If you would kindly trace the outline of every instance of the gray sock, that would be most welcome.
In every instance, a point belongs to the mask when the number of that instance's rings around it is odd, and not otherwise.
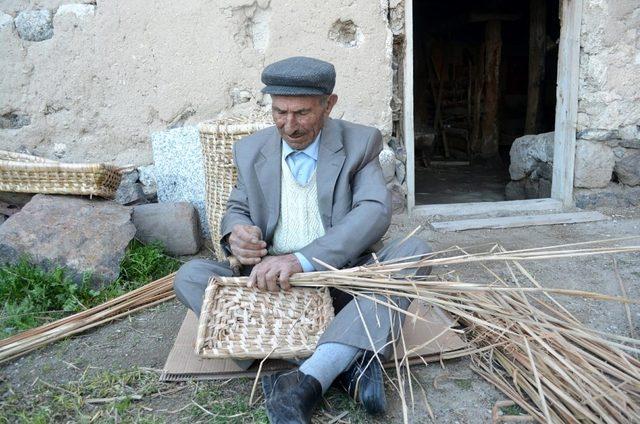
[[[359,356],[362,351],[358,348],[339,343],[324,343],[317,347],[313,355],[300,366],[300,371],[317,379],[321,385],[324,394],[338,375],[348,369]]]

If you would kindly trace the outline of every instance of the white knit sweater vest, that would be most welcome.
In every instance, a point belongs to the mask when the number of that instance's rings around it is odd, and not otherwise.
[[[319,211],[317,195],[316,176],[316,171],[304,186],[296,181],[283,157],[281,163],[281,187],[280,210],[279,218],[275,229],[270,254],[279,255],[296,252],[311,242],[325,234]]]

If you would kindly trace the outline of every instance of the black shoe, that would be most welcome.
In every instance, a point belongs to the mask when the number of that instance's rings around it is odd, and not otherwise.
[[[311,423],[311,418],[313,409],[322,396],[322,388],[319,382],[313,377],[305,374],[297,370],[292,371],[287,371],[263,377],[262,382],[263,391],[265,396],[267,413],[269,420],[271,424],[298,424]]]
[[[379,360],[375,358],[373,352],[366,351],[349,369],[341,374],[338,378],[338,383],[356,402],[360,402],[369,414],[380,414],[385,412],[386,408],[386,400],[383,375],[381,366]]]

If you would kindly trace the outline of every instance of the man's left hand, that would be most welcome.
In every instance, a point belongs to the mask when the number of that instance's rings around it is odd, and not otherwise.
[[[264,256],[260,262],[254,266],[250,275],[248,285],[250,287],[256,287],[261,290],[278,291],[279,287],[288,291],[291,287],[289,283],[290,276],[303,271],[302,267],[295,254],[286,254],[288,255],[268,256]]]

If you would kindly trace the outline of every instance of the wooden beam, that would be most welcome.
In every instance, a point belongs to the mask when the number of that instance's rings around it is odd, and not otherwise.
[[[481,129],[482,129],[480,150],[473,153],[480,155],[483,158],[491,158],[498,155],[499,139],[498,107],[499,103],[499,74],[501,59],[501,50],[502,46],[501,31],[501,22],[498,20],[487,21],[485,28],[485,73],[484,96],[484,113],[482,117]]]
[[[460,203],[442,204],[422,205],[414,207],[414,215],[425,216],[458,216],[481,215],[502,213],[515,212],[553,211],[562,209],[562,204],[559,200],[548,199],[536,199],[505,201],[489,202],[480,202]]]
[[[403,131],[407,157],[406,167],[407,173],[406,177],[407,185],[407,210],[410,215],[415,205],[415,157],[414,134],[414,95],[413,42],[413,1],[407,1],[404,8],[405,10],[404,22],[405,34],[404,71],[403,98]]]
[[[555,124],[555,135],[552,186],[551,194],[552,198],[562,201],[565,206],[571,206],[573,202],[573,190],[578,97],[580,46],[580,34],[582,18],[582,0],[562,0],[561,27],[558,61],[557,92]]]
[[[538,134],[540,126],[541,98],[541,89],[545,74],[546,38],[546,0],[530,0],[529,5],[530,18],[529,21],[529,48],[528,81],[527,106],[525,124],[525,134]]]
[[[549,225],[568,224],[589,222],[607,220],[611,218],[596,211],[589,212],[578,212],[554,214],[501,217],[438,222],[432,222],[431,225],[435,230],[443,232],[450,232],[479,229],[494,229]]]

